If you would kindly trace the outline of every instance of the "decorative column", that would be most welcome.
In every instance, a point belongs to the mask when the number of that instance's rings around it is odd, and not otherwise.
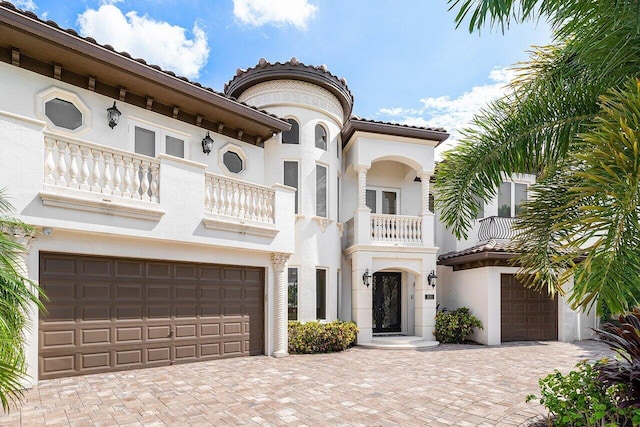
[[[422,247],[433,247],[434,245],[435,224],[434,215],[429,209],[429,201],[430,183],[431,175],[427,173],[420,174],[421,184],[421,210],[422,232]]]
[[[369,167],[360,165],[359,164],[356,168],[358,179],[358,208],[362,208],[366,207],[366,177]]]
[[[274,278],[273,305],[273,326],[274,330],[273,335],[274,339],[273,354],[274,357],[283,357],[288,356],[288,331],[287,326],[288,320],[287,309],[288,297],[286,275],[286,266],[291,254],[279,253],[272,253],[271,258],[273,266]]]
[[[421,184],[421,201],[422,213],[423,215],[431,213],[429,210],[429,202],[430,182],[431,174],[420,174]]]

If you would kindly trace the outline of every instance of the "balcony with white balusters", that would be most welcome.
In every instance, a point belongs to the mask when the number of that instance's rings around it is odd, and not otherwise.
[[[280,240],[288,247],[294,234],[295,220],[293,211],[294,189],[280,185],[265,186],[209,172],[206,165],[162,154],[154,158],[53,133],[44,133],[44,181],[39,196],[45,206],[88,212],[151,222],[148,226],[119,222],[133,228],[153,230],[160,234],[171,235],[178,232],[172,224],[182,221],[185,230],[193,230],[191,236],[185,236],[186,240],[192,239],[200,241],[204,237],[272,246]],[[201,223],[193,228],[185,226],[194,221]],[[247,241],[247,235],[254,236]]]

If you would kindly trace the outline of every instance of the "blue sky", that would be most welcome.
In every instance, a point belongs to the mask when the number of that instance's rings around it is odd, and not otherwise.
[[[220,91],[237,69],[254,66],[262,56],[271,62],[288,60],[294,56],[306,64],[325,64],[332,73],[345,78],[355,97],[354,114],[367,118],[415,125],[444,127],[453,132],[465,125],[474,112],[488,101],[500,95],[511,74],[504,69],[527,58],[526,50],[532,45],[548,44],[551,34],[546,23],[534,23],[512,27],[505,34],[487,29],[470,35],[465,27],[455,28],[453,12],[448,12],[447,0],[174,0],[92,0],[72,1],[38,0],[13,0],[17,7],[35,11],[41,18],[53,20],[63,27],[77,29],[82,35],[94,37],[99,43],[108,44],[183,75]]]

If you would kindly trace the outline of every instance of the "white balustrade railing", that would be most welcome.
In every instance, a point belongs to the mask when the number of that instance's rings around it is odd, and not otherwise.
[[[45,160],[44,165],[45,183],[56,186],[82,190],[113,196],[159,203],[159,173],[160,163],[156,159],[117,149],[74,139],[68,139],[57,136],[45,136]]]
[[[275,224],[274,213],[275,191],[269,187],[253,184],[211,173],[206,173],[205,190],[205,209],[208,213],[272,224]]]
[[[384,215],[382,214],[371,214],[371,241],[376,242],[416,244],[422,244],[422,218],[417,216]]]

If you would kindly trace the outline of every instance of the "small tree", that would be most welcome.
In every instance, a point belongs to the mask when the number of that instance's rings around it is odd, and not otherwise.
[[[23,332],[29,325],[27,314],[31,303],[41,310],[45,308],[38,297],[44,296],[38,286],[23,276],[19,261],[25,249],[22,244],[13,240],[13,235],[22,232],[29,233],[33,231],[30,227],[18,220],[9,216],[14,209],[7,200],[4,189],[0,189],[0,401],[5,412],[9,411],[11,402],[21,399],[23,395],[21,382],[26,376],[26,369]]]

